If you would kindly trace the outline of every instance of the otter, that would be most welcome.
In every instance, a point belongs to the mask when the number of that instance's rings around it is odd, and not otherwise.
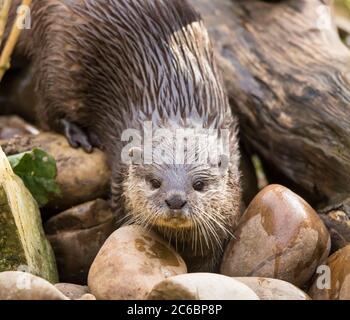
[[[237,133],[237,120],[231,112],[208,33],[200,16],[186,0],[33,0],[31,11],[32,28],[28,30],[23,30],[16,50],[30,59],[35,72],[38,101],[37,114],[44,128],[63,132],[73,147],[82,147],[89,153],[95,146],[106,151],[112,169],[111,186],[111,196],[114,208],[122,224],[135,223],[159,232],[174,245],[188,264],[190,271],[216,271],[225,242],[230,238],[239,215],[240,192],[239,157]],[[178,130],[193,130],[197,132],[215,131],[216,142],[183,146],[185,157],[191,156],[193,161],[164,161],[164,152],[152,152],[159,147],[165,152],[168,160],[176,158],[173,138]],[[141,146],[128,146],[132,139],[123,139],[124,132],[130,129],[139,132],[132,138],[143,140],[142,132],[153,135],[150,144],[152,161],[144,161],[146,149]],[[215,153],[215,147],[223,144],[226,140],[228,145],[227,152],[218,155],[216,162],[196,161],[198,155]],[[125,149],[130,159],[124,162],[122,154]],[[143,129],[148,121],[153,126],[147,132]],[[224,139],[223,130],[228,130],[228,138]]]

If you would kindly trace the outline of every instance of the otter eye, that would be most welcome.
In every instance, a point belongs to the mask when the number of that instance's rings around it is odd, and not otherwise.
[[[200,181],[198,181],[193,184],[193,189],[197,191],[203,191],[205,184],[204,186],[204,182]]]
[[[152,187],[152,188],[157,189],[159,189],[161,187],[161,183],[160,181],[156,179],[152,179],[151,181],[150,179],[150,183]]]

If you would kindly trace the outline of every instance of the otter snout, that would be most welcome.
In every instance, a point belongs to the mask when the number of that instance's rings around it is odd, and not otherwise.
[[[165,202],[170,209],[173,210],[179,210],[183,208],[187,203],[187,201],[184,196],[183,196],[179,194],[175,194],[166,199]]]

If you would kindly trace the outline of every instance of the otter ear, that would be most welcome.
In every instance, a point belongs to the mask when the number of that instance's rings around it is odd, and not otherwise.
[[[142,152],[141,148],[137,147],[132,147],[131,149],[130,147],[128,154],[131,161],[131,164],[136,165],[142,164]]]

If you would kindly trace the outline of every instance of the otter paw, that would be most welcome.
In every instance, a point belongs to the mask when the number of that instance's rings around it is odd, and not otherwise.
[[[61,119],[60,122],[63,128],[63,132],[67,139],[69,143],[73,148],[77,148],[82,147],[85,152],[90,153],[92,152],[93,148],[92,144],[91,144],[87,135],[80,127],[73,123],[65,119]]]

